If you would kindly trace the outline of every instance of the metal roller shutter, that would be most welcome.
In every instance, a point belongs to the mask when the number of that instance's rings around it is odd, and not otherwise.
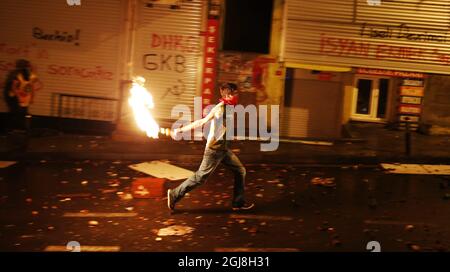
[[[403,70],[434,73],[450,74],[450,35],[448,31],[450,24],[450,2],[445,0],[437,1],[411,1],[407,0],[389,1],[379,1],[381,5],[369,5],[367,0],[342,0],[338,1],[324,0],[287,0],[285,10],[285,25],[283,37],[282,59],[287,63],[296,63],[316,65],[331,65],[341,67],[364,67]]]
[[[340,112],[341,94],[342,84],[338,81],[321,81],[298,77],[293,79],[291,91],[287,99],[291,102],[284,107],[281,118],[281,135],[286,137],[317,138],[327,139],[334,138],[339,138],[341,134],[339,120]]]
[[[165,119],[171,119],[171,111],[174,106],[180,104],[186,105],[192,108],[195,95],[201,95],[198,86],[199,76],[201,76],[202,54],[200,47],[202,40],[201,35],[204,6],[205,1],[197,0],[190,1],[178,1],[179,7],[174,9],[168,5],[156,4],[149,7],[146,1],[139,1],[137,6],[136,29],[133,52],[133,76],[143,76],[146,80],[146,86],[152,93],[155,103],[154,115],[158,118]]]

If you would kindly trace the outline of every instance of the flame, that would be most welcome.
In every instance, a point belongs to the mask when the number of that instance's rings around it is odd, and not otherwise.
[[[149,91],[144,87],[145,79],[142,77],[135,77],[133,80],[132,86],[130,90],[130,97],[128,101],[133,111],[134,117],[137,124],[140,129],[145,132],[148,137],[154,138],[158,138],[160,130],[159,126],[153,117],[151,111],[154,107],[153,97]]]

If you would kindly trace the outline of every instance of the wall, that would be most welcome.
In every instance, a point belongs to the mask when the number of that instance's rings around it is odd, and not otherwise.
[[[438,75],[430,75],[427,79],[426,84],[425,95],[423,105],[422,124],[426,132],[433,134],[450,134],[450,76]]]
[[[314,138],[328,139],[341,137],[341,122],[343,98],[343,85],[345,74],[337,72],[322,72],[304,69],[295,69],[292,78],[292,85],[291,89],[286,89],[284,106],[284,110],[282,115],[281,130],[282,135],[287,137]]]
[[[346,124],[349,120],[350,121],[352,106],[353,99],[354,83],[354,74],[352,73],[344,73],[343,78],[343,93],[342,120],[342,124]]]
[[[30,60],[44,87],[37,93],[34,103],[30,108],[31,113],[37,115],[52,116],[56,115],[55,93],[63,93],[103,97],[117,99],[119,95],[119,90],[122,38],[125,0],[119,0],[81,1],[81,6],[69,6],[66,1],[40,0],[21,1],[15,0],[1,0],[0,5],[0,85],[3,85],[7,73],[14,68],[15,59],[24,58]],[[86,119],[115,121],[117,108],[109,102],[93,101],[92,110],[85,111],[82,107],[68,109],[73,117]],[[7,111],[3,98],[0,104],[0,111]]]
[[[239,92],[240,103],[244,105],[253,104],[255,105],[279,103],[279,91],[274,84],[271,85],[270,79],[277,76],[277,71],[282,74],[280,65],[276,62],[276,58],[268,56],[249,53],[229,52],[220,52],[218,59],[218,83],[227,82],[233,82],[238,85],[240,93]],[[216,93],[216,98],[218,98],[217,91]]]

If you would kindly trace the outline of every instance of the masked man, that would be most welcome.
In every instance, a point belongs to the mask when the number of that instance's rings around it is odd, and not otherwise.
[[[246,203],[244,196],[244,191],[246,170],[236,155],[229,149],[229,142],[226,136],[226,106],[231,105],[233,106],[237,104],[237,86],[232,83],[226,83],[220,86],[220,93],[222,97],[217,105],[211,110],[207,116],[202,119],[193,122],[188,125],[178,129],[174,130],[174,136],[178,136],[179,134],[202,126],[211,121],[210,131],[208,137],[202,161],[200,167],[191,177],[187,179],[175,189],[168,189],[167,194],[168,207],[171,211],[175,209],[175,204],[183,198],[187,193],[205,182],[209,176],[221,162],[234,173],[234,188],[232,204],[232,209],[236,211],[239,210],[246,210],[250,209],[255,205],[252,203]]]

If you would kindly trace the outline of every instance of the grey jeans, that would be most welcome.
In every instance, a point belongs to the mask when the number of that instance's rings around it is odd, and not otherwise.
[[[216,168],[221,162],[234,173],[234,187],[232,204],[234,208],[242,205],[245,203],[244,194],[244,190],[246,170],[236,155],[230,149],[222,150],[215,150],[206,148],[203,157],[203,159],[199,168],[195,173],[172,191],[172,195],[176,203],[178,201],[187,193],[205,182],[209,176]]]

